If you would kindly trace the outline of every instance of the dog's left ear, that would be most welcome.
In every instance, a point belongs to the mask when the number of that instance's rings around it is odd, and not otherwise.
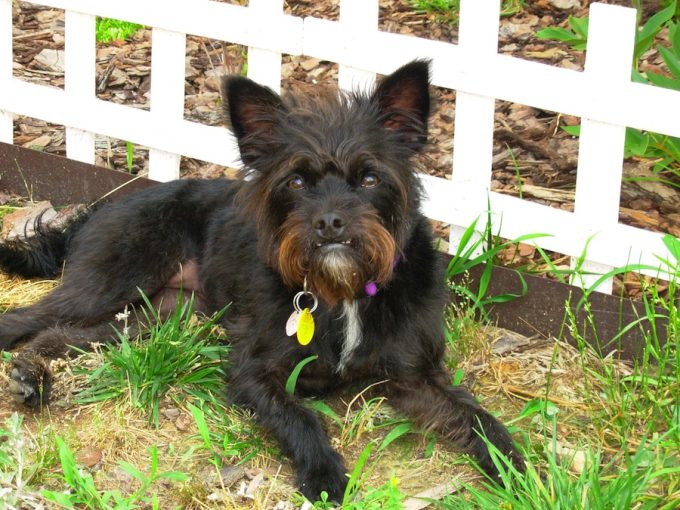
[[[224,112],[227,118],[229,126],[238,140],[239,148],[243,162],[249,165],[253,163],[262,152],[271,149],[269,144],[280,111],[284,109],[280,96],[269,88],[258,84],[250,79],[238,76],[224,76],[221,85]]]
[[[429,78],[429,60],[414,60],[382,79],[374,92],[371,100],[378,105],[379,113],[379,121],[386,130],[396,132],[404,143],[415,151],[420,150],[427,140],[427,125],[430,109]]]

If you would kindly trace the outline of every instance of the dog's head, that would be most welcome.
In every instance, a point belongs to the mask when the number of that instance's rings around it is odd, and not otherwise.
[[[381,80],[372,94],[357,93],[341,94],[337,90],[317,89],[281,97],[269,89],[243,77],[225,77],[222,84],[225,113],[238,142],[242,160],[246,166],[247,175],[238,198],[245,213],[253,215],[257,225],[261,254],[290,287],[301,288],[306,277],[310,288],[331,306],[340,299],[352,300],[363,294],[367,281],[379,287],[389,281],[396,261],[408,238],[412,216],[417,213],[421,189],[410,160],[425,144],[430,105],[428,62],[415,60]]]

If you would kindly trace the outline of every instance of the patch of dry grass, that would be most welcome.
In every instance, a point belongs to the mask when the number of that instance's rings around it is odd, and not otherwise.
[[[37,301],[48,293],[60,283],[56,280],[25,280],[20,278],[10,277],[0,272],[0,311],[18,307],[27,306]]]

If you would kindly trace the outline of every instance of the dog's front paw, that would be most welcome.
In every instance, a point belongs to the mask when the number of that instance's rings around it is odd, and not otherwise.
[[[20,352],[13,360],[8,388],[14,400],[19,403],[32,407],[38,407],[48,402],[51,386],[51,377],[45,360],[39,356],[33,355],[22,355]]]
[[[515,469],[521,473],[524,473],[526,469],[525,461],[522,455],[515,447],[511,437],[505,426],[490,415],[485,413],[478,415],[479,422],[483,425],[483,432],[486,437],[486,441],[492,444],[501,454],[505,456]],[[476,457],[481,468],[497,483],[501,482],[500,474],[486,443],[480,436],[478,436],[471,446],[471,453]],[[504,465],[503,461],[499,459],[500,465]]]
[[[339,455],[334,452],[326,461],[320,465],[317,461],[313,467],[308,466],[298,469],[298,485],[300,490],[306,498],[313,502],[318,500],[322,491],[325,491],[328,495],[328,500],[338,503],[342,502],[348,481],[346,470]]]

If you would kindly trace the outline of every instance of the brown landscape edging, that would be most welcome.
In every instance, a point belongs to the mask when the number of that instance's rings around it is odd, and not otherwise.
[[[642,353],[645,337],[639,327],[634,327],[612,342],[622,327],[646,315],[643,303],[596,292],[589,294],[590,311],[577,306],[584,293],[579,288],[544,278],[523,274],[527,287],[526,294],[509,302],[495,304],[488,309],[491,320],[499,326],[530,337],[549,338],[560,338],[576,343],[574,336],[567,326],[566,305],[570,307],[581,336],[603,354],[615,351],[624,359],[635,359]],[[0,142],[0,190],[24,196],[29,195],[34,200],[50,200],[55,207],[77,203],[89,204],[105,196],[110,199],[155,185],[155,181],[33,150]],[[494,267],[487,294],[491,296],[509,293],[520,294],[522,289],[521,279],[513,269]],[[474,292],[484,266],[480,265],[472,269],[468,276],[461,276]],[[660,343],[666,341],[666,325],[662,324],[657,331]],[[649,325],[642,320],[642,329],[649,329]]]

